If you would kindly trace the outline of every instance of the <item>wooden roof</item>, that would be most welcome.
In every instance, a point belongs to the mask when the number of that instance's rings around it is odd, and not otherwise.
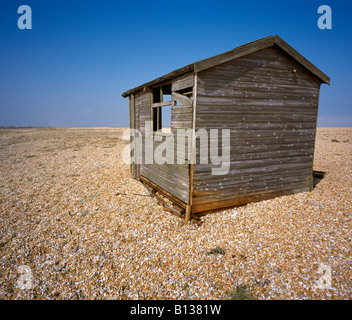
[[[151,81],[129,90],[123,93],[122,96],[126,97],[133,93],[146,87],[157,85],[159,83],[164,82],[182,74],[192,71],[193,72],[199,72],[220,64],[230,61],[269,47],[275,47],[280,49],[295,60],[302,66],[310,72],[323,83],[330,84],[330,78],[321,71],[300,54],[277,35],[273,35],[242,45],[231,50],[215,56],[193,63],[173,71]]]

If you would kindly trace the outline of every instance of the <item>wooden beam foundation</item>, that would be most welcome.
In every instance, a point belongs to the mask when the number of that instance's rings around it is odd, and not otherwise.
[[[146,178],[140,175],[140,179],[144,186],[148,191],[150,196],[156,200],[158,204],[162,206],[164,211],[166,211],[182,219],[187,223],[192,220],[199,225],[203,224],[200,219],[200,218],[192,214],[192,205],[186,204],[180,200],[176,198]],[[158,192],[164,196],[172,202],[172,206],[171,206],[155,192]]]

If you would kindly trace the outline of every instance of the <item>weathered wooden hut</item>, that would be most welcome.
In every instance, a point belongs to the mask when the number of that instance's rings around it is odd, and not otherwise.
[[[159,193],[171,201],[172,206],[159,198],[164,208],[188,221],[193,218],[197,221],[200,215],[246,203],[311,190],[313,183],[312,172],[320,85],[324,83],[329,84],[331,79],[327,76],[279,37],[274,35],[249,43],[213,57],[190,64],[123,93],[122,97],[129,97],[130,119],[130,128],[138,130],[143,138],[134,136],[133,158],[140,153],[142,162],[130,164],[132,176],[150,188],[153,194]],[[220,166],[213,163],[208,152],[208,162],[204,161],[204,147],[200,142],[198,130],[229,129],[230,135],[221,138],[229,143],[224,150],[221,139],[219,145],[219,155],[228,149],[231,158],[227,159],[229,170],[223,174],[214,174],[213,169]],[[159,163],[146,159],[145,147],[152,146],[155,158],[164,148],[157,148],[179,130],[177,129],[188,129],[186,152],[175,147],[173,158],[177,163]],[[165,117],[171,118],[171,132],[163,131],[163,122]],[[215,147],[209,143],[208,151]],[[153,142],[147,135],[154,137]]]

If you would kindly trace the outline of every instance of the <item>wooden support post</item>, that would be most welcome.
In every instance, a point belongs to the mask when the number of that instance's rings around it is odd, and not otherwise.
[[[190,221],[191,211],[191,205],[187,205],[186,207],[185,216],[185,223],[188,223]]]
[[[157,109],[157,131],[161,130],[162,128],[162,108],[160,107],[158,108]],[[160,88],[160,102],[163,102],[163,89],[161,85]]]
[[[192,130],[191,159],[189,167],[190,171],[189,188],[189,203],[186,207],[185,214],[185,222],[187,223],[190,221],[191,217],[192,206],[193,200],[193,188],[194,170],[195,158],[196,160],[195,154],[196,150],[194,149],[196,148],[195,141],[195,129],[196,113],[197,91],[197,74],[196,72],[194,76],[193,97],[193,109]],[[197,222],[199,223],[198,219]]]

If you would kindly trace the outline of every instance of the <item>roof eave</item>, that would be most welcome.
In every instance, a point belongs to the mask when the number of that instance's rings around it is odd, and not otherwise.
[[[122,93],[122,97],[126,97],[135,92],[144,88],[153,86],[159,83],[167,81],[177,76],[179,76],[185,73],[189,72],[194,71],[194,65],[193,63],[180,68],[175,70],[155,79],[139,86]]]

